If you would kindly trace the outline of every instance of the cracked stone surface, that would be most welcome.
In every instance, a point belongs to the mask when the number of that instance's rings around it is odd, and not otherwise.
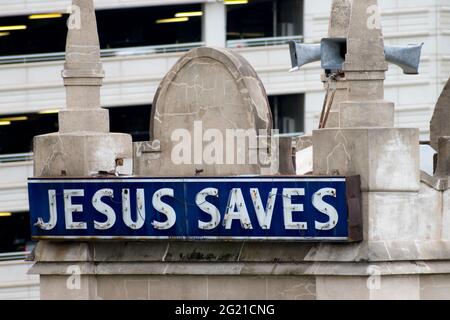
[[[155,95],[150,123],[150,141],[160,141],[160,152],[156,154],[143,153],[140,157],[134,157],[138,175],[175,176],[192,176],[196,175],[221,176],[244,174],[258,174],[261,170],[259,166],[250,164],[238,165],[212,165],[204,163],[204,159],[194,159],[194,154],[190,155],[191,162],[196,164],[175,164],[172,160],[171,156],[175,146],[179,144],[180,140],[172,141],[172,134],[182,129],[187,130],[192,138],[191,145],[194,151],[194,143],[200,143],[204,150],[209,143],[201,141],[205,131],[211,129],[219,131],[225,139],[227,129],[239,129],[243,130],[254,129],[269,134],[272,127],[272,118],[266,92],[262,83],[251,65],[241,56],[231,50],[205,47],[192,50],[179,60],[162,81]],[[195,122],[201,122],[201,127],[195,127]],[[194,133],[200,131],[200,136]],[[225,150],[223,160],[225,164]]]
[[[117,164],[116,159],[123,159],[131,163],[132,145],[131,137],[127,135],[111,133],[110,134],[81,132],[68,134],[55,133],[42,136],[35,137],[34,142],[34,173],[35,177],[56,177],[65,176],[69,177],[98,176],[100,172],[119,172],[125,174],[131,174],[131,170],[123,173]]]
[[[414,129],[380,128],[345,128],[343,129],[327,129],[314,131],[313,140],[314,149],[313,159],[314,163],[314,173],[320,175],[361,175],[361,187],[363,191],[419,191],[420,185],[418,130]]]

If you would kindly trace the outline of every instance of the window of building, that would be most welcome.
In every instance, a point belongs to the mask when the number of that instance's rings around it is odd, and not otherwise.
[[[27,153],[32,152],[33,144],[33,137],[39,135],[46,134],[58,131],[58,114],[50,110],[41,114],[21,114],[0,116],[0,155]],[[110,132],[130,133],[133,137],[133,141],[149,141],[149,127],[151,112],[151,105],[143,105],[141,106],[117,107],[109,109],[110,117]]]
[[[151,105],[143,105],[139,106],[135,106],[119,107],[109,108],[110,120],[110,131],[113,132],[127,133],[132,135],[133,139],[133,142],[142,141],[149,141],[149,137],[151,110]]]
[[[127,9],[103,10],[97,12],[97,22],[100,40],[102,49],[171,44],[198,42],[202,41],[202,17],[198,14],[202,12],[201,5],[184,5],[182,6],[158,6]]]
[[[19,212],[15,213],[0,213],[0,253],[15,252],[20,252],[29,251],[33,244],[31,241],[31,235],[29,219],[29,213],[25,212]]]
[[[274,129],[278,129],[281,134],[298,133],[302,133],[304,130],[304,94],[294,94],[292,95],[286,95],[270,96],[269,100],[271,107],[274,125]]]
[[[196,5],[160,6],[106,10],[100,10],[96,12],[101,49],[171,44],[197,42],[201,41],[202,28],[201,5]],[[65,45],[67,33],[66,21],[69,14],[61,14],[48,18],[30,19],[31,16],[0,17],[0,56],[61,52],[65,51]]]
[[[65,23],[68,15],[66,14],[58,18],[32,20],[27,16],[0,17],[0,26],[2,30],[0,33],[0,55],[15,55],[54,52],[63,52],[65,46],[67,31],[67,27]]]
[[[48,113],[46,114],[28,114],[6,115],[0,116],[0,154],[6,154],[27,153],[32,151],[32,147],[33,137],[39,135],[50,133],[58,131],[58,115],[55,113]]]
[[[227,40],[275,37],[294,36],[302,35],[303,31],[303,0],[249,0],[248,3],[239,5],[231,5],[227,6]]]
[[[302,133],[304,130],[304,94],[293,94],[291,95],[285,95],[269,96],[269,101],[271,108],[273,118],[274,128],[279,129],[281,134],[290,133]],[[131,134],[134,142],[139,141],[148,141],[150,128],[151,105],[136,106],[118,107],[109,108],[110,116],[110,122],[111,132],[118,132]]]

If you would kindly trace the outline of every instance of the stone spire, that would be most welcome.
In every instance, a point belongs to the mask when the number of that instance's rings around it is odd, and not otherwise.
[[[352,6],[349,25],[346,60],[344,64],[344,70],[349,81],[349,100],[354,101],[363,101],[368,99],[375,100],[384,99],[384,87],[383,83],[388,66],[385,58],[383,37],[381,27],[381,19],[377,0],[354,0]]]
[[[34,167],[35,177],[87,177],[105,174],[132,174],[132,139],[130,135],[118,133],[109,133],[109,111],[101,108],[100,99],[100,89],[104,75],[104,71],[100,62],[100,48],[93,0],[72,0],[72,12],[68,22],[68,32],[66,50],[66,60],[62,74],[66,91],[66,110],[60,111],[59,116],[59,132],[35,137],[34,142],[34,152],[35,156]]]
[[[377,0],[353,0],[351,10],[347,40],[347,53],[343,68],[347,89],[347,99],[339,104],[339,125],[334,129],[330,127],[313,132],[314,158],[314,174],[323,175],[338,174],[344,175],[356,174],[361,176],[363,191],[403,190],[416,191],[420,188],[418,157],[419,153],[418,136],[418,130],[405,128],[400,129],[394,128],[394,104],[384,100],[384,85],[385,73],[388,68],[384,52],[384,44]],[[398,181],[393,178],[394,174],[398,175]]]
[[[93,0],[73,0],[72,9],[72,13],[68,21],[68,32],[66,46],[66,60],[62,74],[66,91],[67,111],[60,111],[59,118],[60,132],[74,132],[81,131],[104,132],[109,132],[109,116],[107,110],[101,109],[100,104],[100,89],[104,75],[104,71],[100,62],[100,50],[94,5]]]
[[[394,128],[394,104],[384,100],[384,86],[385,73],[388,67],[384,50],[379,11],[376,0],[353,0],[347,39],[347,53],[343,68],[347,87],[347,100],[339,104],[340,124],[338,128],[327,128],[313,131],[313,159],[314,175],[358,175],[361,180],[361,190],[363,194],[363,201],[354,204],[363,210],[363,219],[364,241],[360,247],[347,246],[340,252],[336,254],[335,248],[325,245],[318,249],[316,255],[324,261],[328,258],[347,256],[358,261],[365,260],[370,265],[376,261],[384,261],[388,270],[406,258],[393,256],[394,252],[411,252],[426,231],[418,228],[405,228],[405,225],[417,226],[423,214],[420,209],[415,211],[416,204],[427,197],[426,195],[417,196],[421,189],[420,172],[419,130],[414,128]],[[360,294],[375,299],[380,292],[366,285],[370,280],[370,276],[360,278]],[[383,281],[383,286],[394,288],[396,282],[391,278]],[[328,284],[327,289],[336,288],[338,282]]]
[[[439,178],[444,178],[444,180],[434,184],[439,186],[442,185],[447,188],[450,186],[450,108],[450,78],[444,87],[444,88],[437,102],[431,122],[430,133],[431,146],[437,151],[437,162],[435,176]]]
[[[377,0],[353,0],[349,24],[349,30],[347,40],[347,53],[343,69],[348,83],[348,101],[340,104],[340,127],[394,127],[394,104],[384,100],[384,85],[385,73],[388,68],[384,52],[384,42],[381,27],[380,14]]]
[[[331,10],[328,33],[328,38],[347,38],[348,32],[351,9],[351,0],[333,0],[331,6]],[[324,126],[328,128],[339,127],[340,117],[339,107],[340,103],[347,100],[347,83],[345,77],[337,77],[332,81],[324,74],[322,74],[322,81],[326,90],[336,90],[332,100],[328,120]]]
[[[436,104],[433,116],[431,122],[430,134],[431,146],[436,150],[438,150],[438,141],[439,137],[450,136],[450,78],[444,88]]]

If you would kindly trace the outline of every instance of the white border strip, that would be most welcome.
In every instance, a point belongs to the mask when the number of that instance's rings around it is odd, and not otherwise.
[[[40,180],[30,180],[27,182],[31,184],[44,183],[151,183],[160,182],[165,183],[169,182],[178,183],[186,182],[190,183],[201,182],[345,182],[346,178],[231,178],[227,179],[221,178],[216,179],[212,178],[205,179],[203,178],[195,179],[191,178],[185,179],[172,178],[150,179],[120,179],[122,178],[114,179],[100,179],[96,178],[94,179],[70,179]]]

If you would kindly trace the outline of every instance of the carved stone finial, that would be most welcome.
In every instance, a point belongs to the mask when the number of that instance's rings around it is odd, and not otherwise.
[[[105,133],[109,132],[109,120],[108,111],[101,109],[100,98],[100,89],[104,77],[104,73],[100,59],[100,48],[93,0],[73,0],[71,17],[70,15],[68,22],[68,32],[66,46],[66,60],[62,74],[66,91],[66,99],[67,111],[61,111],[59,116],[60,132],[69,132],[86,131],[101,132]]]
[[[430,135],[431,145],[437,152],[438,148],[438,143],[439,137],[450,136],[450,78],[444,87],[444,88],[436,104],[430,127]]]
[[[34,173],[36,177],[89,177],[104,174],[132,174],[132,138],[129,134],[109,133],[109,111],[101,108],[100,99],[100,89],[104,75],[104,71],[100,62],[100,48],[93,0],[72,0],[72,12],[68,21],[68,31],[66,47],[66,60],[62,74],[66,91],[66,110],[59,111],[59,132],[35,137],[34,142]]]
[[[351,9],[351,0],[333,0],[331,6],[331,10],[328,33],[329,38],[347,38],[348,32]],[[340,126],[340,121],[339,106],[341,102],[346,101],[348,97],[347,92],[347,83],[345,77],[336,77],[331,86],[334,88],[335,92],[330,102],[326,101],[331,104],[329,107],[330,109],[327,121],[323,123],[324,127],[331,128]],[[322,80],[324,83],[325,90],[330,90],[330,78],[324,73],[322,76]]]

